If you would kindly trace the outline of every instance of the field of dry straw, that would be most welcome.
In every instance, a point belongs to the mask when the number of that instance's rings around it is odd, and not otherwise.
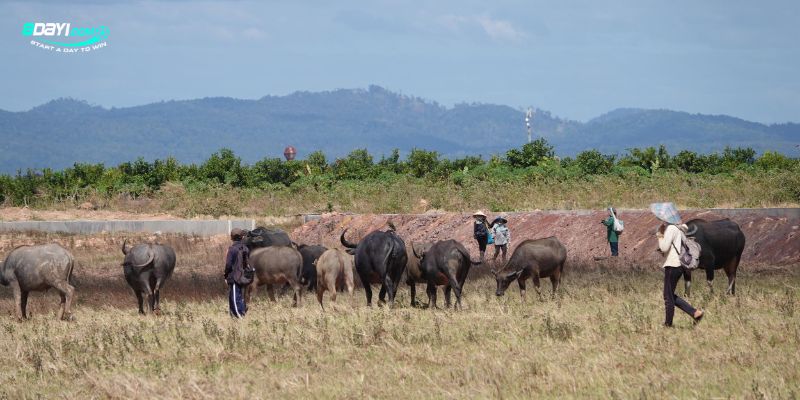
[[[271,304],[262,290],[244,321],[234,321],[227,314],[220,267],[225,241],[193,238],[162,238],[175,247],[180,258],[176,273],[163,292],[163,316],[137,316],[133,294],[125,286],[119,265],[121,237],[78,238],[47,236],[27,240],[58,240],[71,248],[80,264],[75,276],[78,298],[72,322],[55,321],[56,293],[32,296],[33,319],[18,323],[14,317],[10,290],[0,288],[0,398],[363,398],[555,398],[572,397],[613,398],[796,398],[800,393],[800,276],[795,268],[759,270],[742,266],[735,297],[724,295],[724,274],[720,278],[713,293],[697,278],[691,302],[707,310],[707,318],[695,328],[686,315],[676,314],[676,328],[662,328],[661,270],[605,268],[579,269],[568,265],[560,296],[550,300],[549,281],[540,300],[532,289],[524,302],[514,284],[501,299],[494,296],[494,281],[476,269],[465,284],[464,311],[416,309],[409,307],[408,288],[401,287],[395,308],[366,308],[363,291],[358,290],[352,299],[342,295],[336,309],[321,310],[312,295],[306,294],[301,308],[291,308],[288,294]],[[6,236],[1,253],[8,252]]]

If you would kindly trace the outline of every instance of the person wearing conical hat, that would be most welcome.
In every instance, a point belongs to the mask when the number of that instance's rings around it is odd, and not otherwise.
[[[676,208],[673,203],[653,203],[650,208],[654,215],[662,222],[656,234],[658,241],[658,250],[666,257],[662,267],[664,271],[664,281],[663,294],[665,306],[665,320],[664,324],[667,328],[672,326],[674,313],[676,307],[692,317],[695,324],[704,317],[704,311],[695,308],[675,293],[676,286],[680,278],[684,275],[685,269],[681,262],[680,257],[683,250],[684,231],[688,228],[682,224]]]
[[[486,214],[480,210],[473,213],[474,223],[474,237],[477,241],[480,253],[480,259],[483,263],[485,255],[486,247],[488,243],[489,231],[490,228],[488,223]]]
[[[490,226],[492,226],[491,230],[494,240],[494,250],[493,261],[495,261],[502,250],[502,261],[504,265],[507,257],[507,250],[510,245],[511,237],[511,233],[509,229],[506,225],[508,223],[506,216],[502,215],[494,219]]]

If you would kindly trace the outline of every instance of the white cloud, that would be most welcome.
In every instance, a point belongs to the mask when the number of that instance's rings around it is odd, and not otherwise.
[[[490,38],[499,41],[516,42],[526,38],[527,34],[513,25],[510,21],[490,17],[485,15],[475,16],[449,15],[444,15],[438,19],[441,26],[455,33],[462,33],[477,29]]]
[[[525,38],[526,34],[522,31],[514,27],[512,23],[508,21],[497,19],[493,19],[489,17],[482,16],[480,17],[476,17],[476,21],[480,24],[486,34],[493,39],[497,40],[512,41],[517,41]]]

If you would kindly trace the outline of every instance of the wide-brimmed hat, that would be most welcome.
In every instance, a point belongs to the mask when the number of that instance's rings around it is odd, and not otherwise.
[[[651,212],[660,220],[670,224],[680,224],[681,220],[680,216],[674,204],[670,202],[664,202],[662,203],[651,203],[650,208]]]
[[[474,216],[472,217],[478,216],[486,218],[487,217],[485,213],[483,211],[477,210],[479,211],[474,212],[472,216]]]
[[[497,217],[496,217],[493,222],[501,222],[504,224],[508,222],[506,215],[501,215]]]

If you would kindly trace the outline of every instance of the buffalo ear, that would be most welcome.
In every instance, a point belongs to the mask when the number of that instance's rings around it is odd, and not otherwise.
[[[523,271],[521,270],[519,270],[508,276],[511,277],[513,279],[518,279],[521,275]]]

